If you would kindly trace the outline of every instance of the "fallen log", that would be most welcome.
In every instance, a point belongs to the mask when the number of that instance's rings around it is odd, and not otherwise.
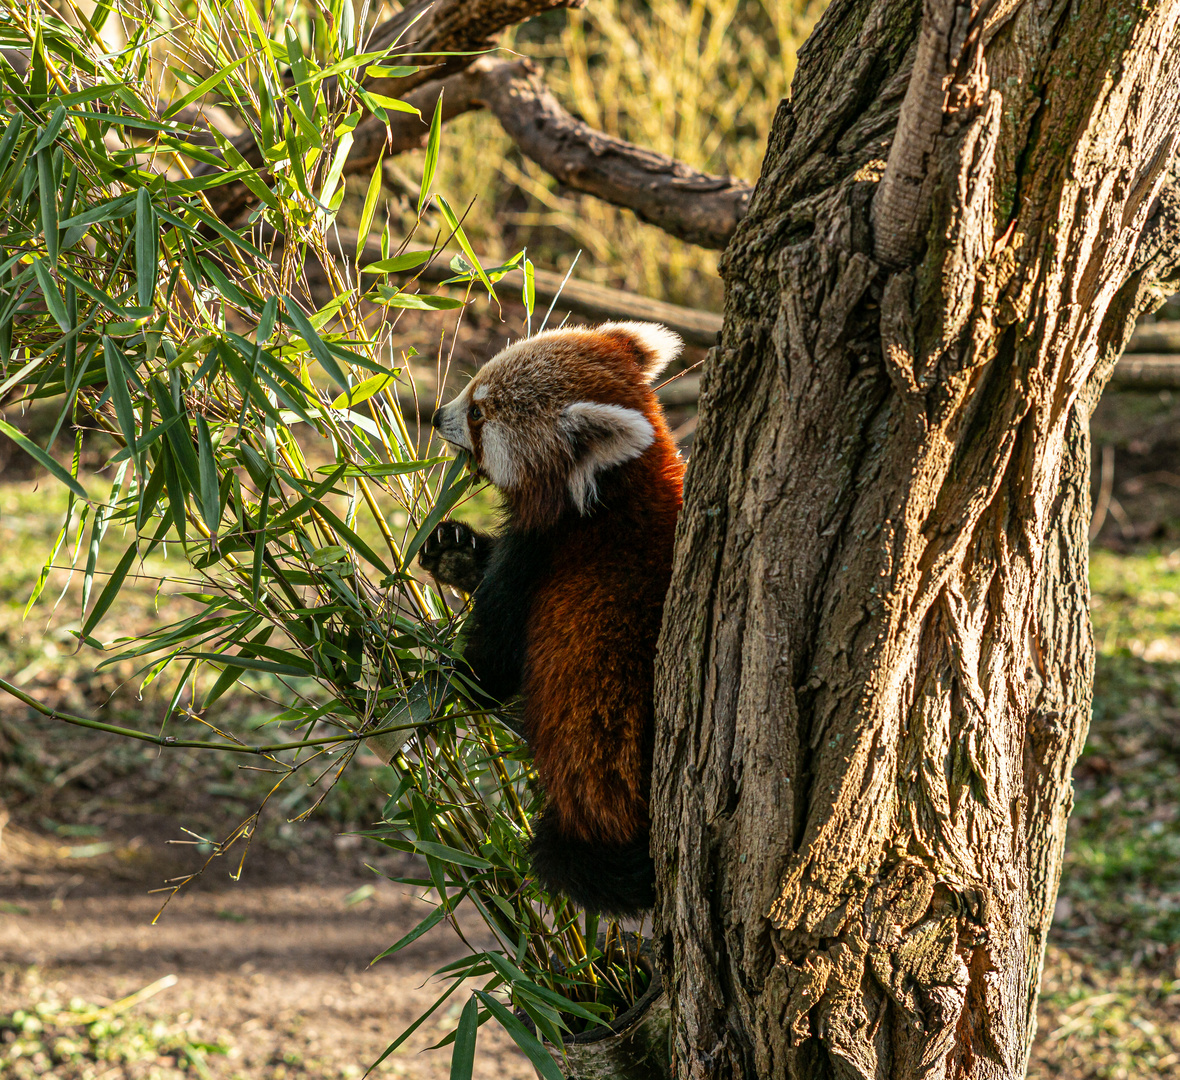
[[[535,273],[536,296],[539,304],[546,304],[559,297],[556,307],[591,319],[612,320],[628,319],[658,322],[675,331],[690,345],[707,348],[715,344],[722,325],[722,316],[640,296],[629,292],[565,277],[561,274],[537,269]],[[1125,353],[1116,366],[1111,382],[1111,388],[1144,390],[1163,389],[1180,389],[1180,319],[1140,325],[1132,334]],[[441,257],[420,272],[421,279],[437,283],[455,276],[447,259]],[[355,252],[357,238],[355,231],[343,229],[338,230],[342,252]],[[362,265],[381,259],[379,244],[371,242],[365,245],[360,261]],[[689,383],[685,383],[676,393],[679,405],[695,403],[695,389],[687,399]],[[699,386],[699,377],[692,385]]]
[[[1133,352],[1128,351],[1121,357],[1116,365],[1110,381],[1110,388],[1122,390],[1147,390],[1180,389],[1180,352],[1171,355]]]
[[[1134,331],[1126,349],[1126,353],[1149,354],[1180,354],[1180,320],[1169,320],[1139,325]]]

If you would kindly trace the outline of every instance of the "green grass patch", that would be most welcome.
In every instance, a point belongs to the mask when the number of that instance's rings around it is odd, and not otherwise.
[[[37,995],[24,1007],[0,1017],[0,1075],[22,1080],[51,1076],[57,1080],[82,1080],[99,1075],[189,1075],[206,1079],[211,1075],[206,1062],[208,1055],[224,1055],[230,1048],[220,1042],[203,1041],[178,1024],[144,1018],[134,1012],[137,1004],[177,981],[171,976],[105,1008],[77,998],[67,1004]]]
[[[1071,820],[1054,937],[1063,944],[1084,946],[1121,963],[1173,963],[1180,943],[1180,551],[1148,549],[1126,556],[1095,549],[1092,560],[1093,618],[1098,651],[1092,724],[1085,749],[1075,771],[1075,808]]]

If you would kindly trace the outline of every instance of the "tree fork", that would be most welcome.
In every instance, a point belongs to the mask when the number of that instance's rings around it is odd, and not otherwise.
[[[1166,184],[1180,126],[1180,3],[1086,0],[1068,5],[834,0],[800,57],[791,105],[781,107],[751,206],[725,255],[726,313],[721,343],[706,374],[658,666],[653,845],[662,888],[656,938],[672,1000],[680,1077],[1021,1077],[1025,1071],[1071,796],[1070,772],[1088,727],[1093,660],[1087,605],[1088,415],[1138,316],[1176,275],[1176,199]]]

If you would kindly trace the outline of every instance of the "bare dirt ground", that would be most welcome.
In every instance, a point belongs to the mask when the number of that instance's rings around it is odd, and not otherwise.
[[[88,858],[70,854],[88,845],[62,844],[17,829],[0,850],[0,1016],[48,1002],[59,1029],[69,1029],[57,1013],[76,1001],[105,1007],[147,987],[156,991],[127,1010],[145,1046],[112,1046],[114,1058],[144,1054],[136,1060],[91,1061],[103,1053],[89,1046],[83,1060],[72,1062],[45,1039],[17,1075],[67,1077],[167,1076],[185,1073],[211,1077],[360,1077],[396,1036],[432,1004],[444,985],[428,978],[436,968],[467,953],[457,936],[443,928],[373,966],[372,957],[408,932],[426,912],[410,889],[384,881],[363,865],[373,854],[347,842],[333,856],[291,860],[269,852],[253,852],[240,882],[227,879],[228,866],[218,866],[173,899],[153,926],[163,896],[148,893],[171,871],[192,866],[191,856],[179,859],[156,844],[119,839],[106,854]],[[450,1050],[422,1051],[452,1030],[467,994],[459,990],[413,1037],[378,1066],[377,1075],[429,1078],[448,1076]],[[513,1080],[534,1075],[526,1060],[493,1024],[480,1031],[476,1076]],[[483,942],[479,926],[464,924],[471,942]]]

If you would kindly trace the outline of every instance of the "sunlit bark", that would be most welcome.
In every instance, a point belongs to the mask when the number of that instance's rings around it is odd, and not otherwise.
[[[835,1],[801,55],[791,106],[781,108],[751,206],[725,256],[726,316],[721,343],[707,370],[659,662],[654,846],[662,886],[656,933],[671,997],[681,1078],[765,1077],[1023,1077],[1035,1021],[1036,994],[1071,799],[1069,776],[1088,724],[1093,651],[1087,611],[1088,413],[1138,313],[1158,299],[1177,241],[1168,171],[1180,129],[1180,3],[1089,0],[1074,4]]]

